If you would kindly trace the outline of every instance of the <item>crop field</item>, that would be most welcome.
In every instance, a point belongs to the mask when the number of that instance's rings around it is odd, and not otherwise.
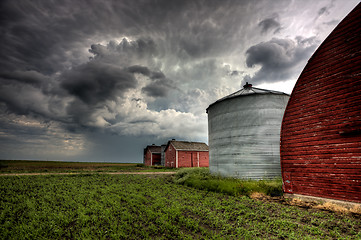
[[[361,224],[360,215],[342,214],[310,208],[303,208],[281,204],[276,202],[265,202],[254,200],[245,196],[234,196],[195,188],[175,183],[174,176],[85,174],[72,175],[20,176],[0,176],[0,239],[361,239]]]
[[[73,162],[51,161],[38,161],[16,160],[0,160],[0,173],[35,173],[70,172],[111,172],[134,171],[171,171],[168,169],[162,168],[146,167],[141,164],[131,163],[107,163],[85,162]]]

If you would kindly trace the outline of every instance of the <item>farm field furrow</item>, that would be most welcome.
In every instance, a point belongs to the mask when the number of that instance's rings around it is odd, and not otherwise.
[[[0,176],[0,239],[258,239],[335,239],[339,238],[356,239],[361,239],[361,220],[357,216],[285,205],[275,202],[267,203],[240,196],[231,196],[220,193],[210,192],[176,184],[171,180],[173,176],[82,174],[76,175],[29,176]]]

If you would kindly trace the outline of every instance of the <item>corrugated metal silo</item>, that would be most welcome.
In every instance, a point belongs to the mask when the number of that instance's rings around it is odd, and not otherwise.
[[[210,171],[224,176],[248,179],[262,179],[273,178],[281,175],[279,143],[280,143],[280,131],[283,114],[290,95],[280,92],[256,88],[247,83],[244,88],[211,104],[207,109],[208,117],[209,145],[209,161]]]

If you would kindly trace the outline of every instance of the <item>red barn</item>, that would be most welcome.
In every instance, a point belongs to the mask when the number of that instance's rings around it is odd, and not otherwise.
[[[301,74],[293,90],[284,115],[281,131],[281,167],[285,193],[296,194],[342,200],[360,203],[361,199],[361,3],[334,29],[334,30],[321,45],[311,58]]]
[[[144,165],[148,166],[161,165],[161,146],[151,145],[152,146],[147,146],[144,150]]]
[[[196,142],[191,142],[171,140],[168,143],[164,151],[165,153],[165,167],[173,167],[177,168],[184,167],[209,167],[209,158],[208,145],[204,143]]]

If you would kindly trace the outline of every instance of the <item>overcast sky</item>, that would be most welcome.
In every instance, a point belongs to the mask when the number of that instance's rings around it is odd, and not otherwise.
[[[206,108],[216,100],[238,90],[247,81],[258,87],[290,93],[298,77],[311,55],[342,19],[358,4],[359,0],[263,0],[204,1],[196,0],[149,0],[55,1],[1,0],[0,7],[1,50],[0,55],[0,159],[28,159],[115,162],[142,162],[143,148],[148,144],[161,144],[172,138],[183,140],[208,142]]]

